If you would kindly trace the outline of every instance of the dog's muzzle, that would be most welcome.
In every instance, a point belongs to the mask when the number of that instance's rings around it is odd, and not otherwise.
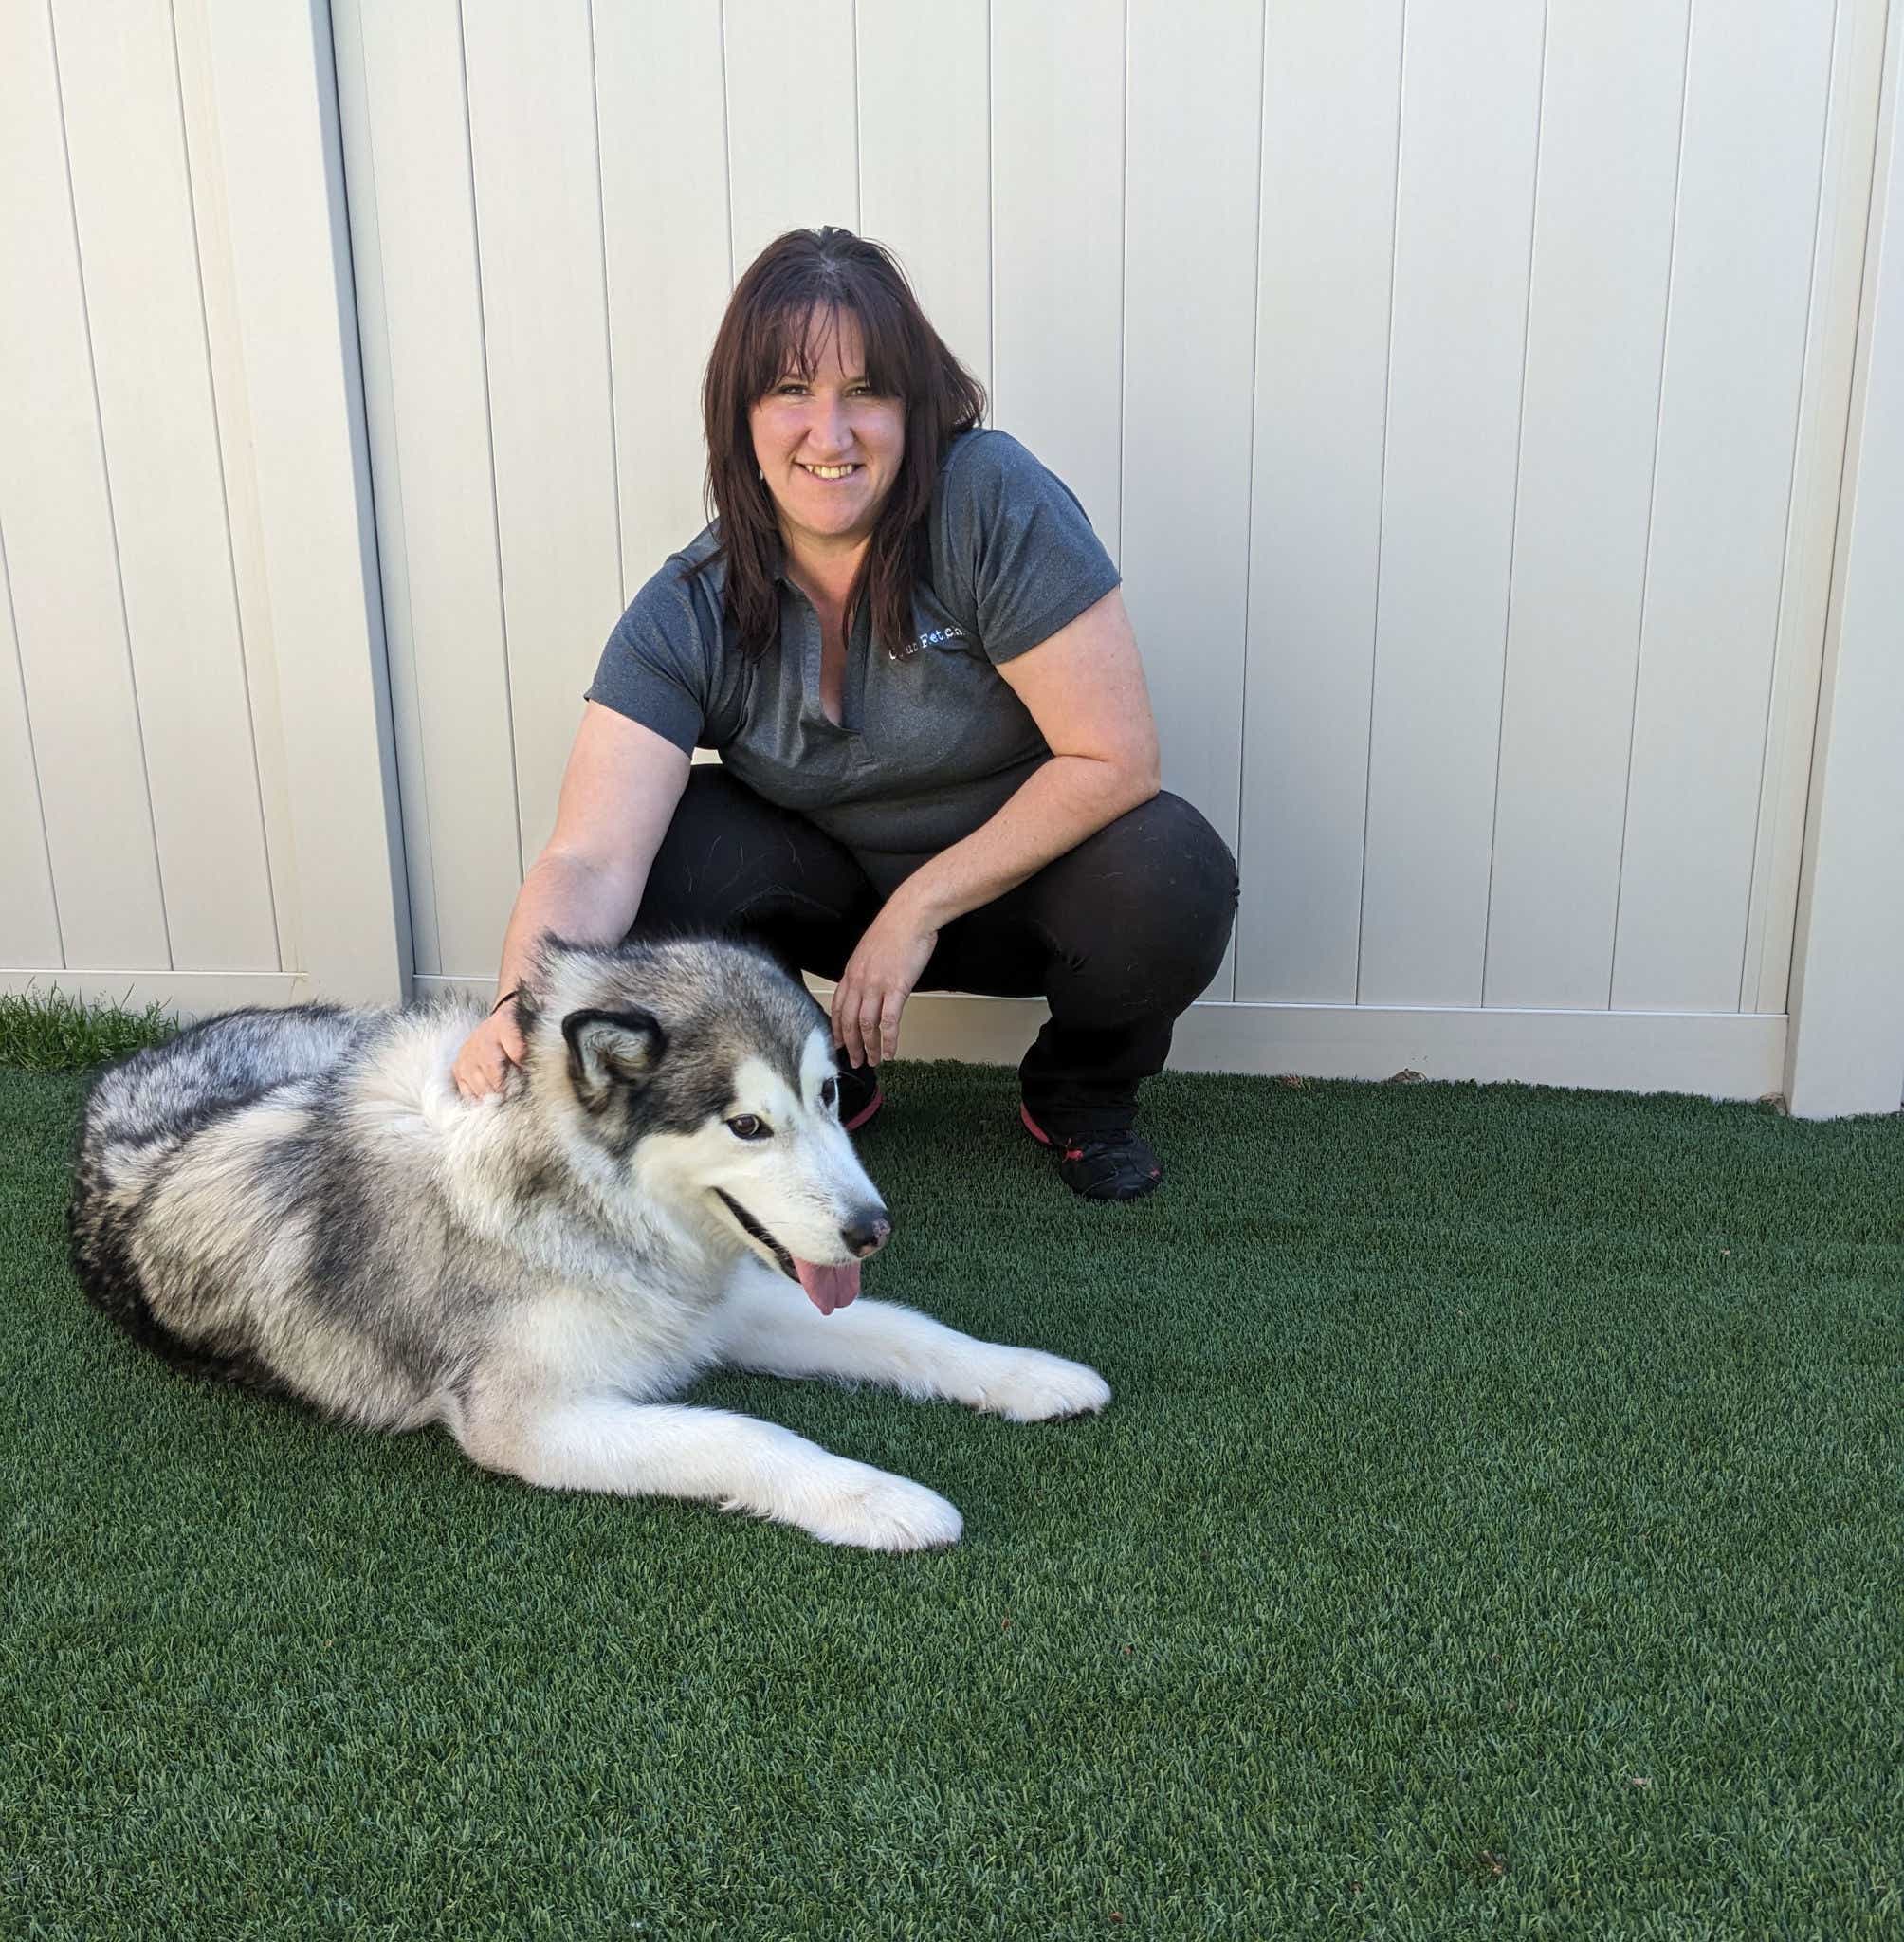
[[[743,1231],[768,1250],[787,1278],[796,1281],[823,1315],[852,1303],[860,1292],[860,1261],[879,1251],[892,1232],[890,1218],[884,1207],[862,1209],[840,1231],[841,1241],[854,1258],[844,1264],[819,1264],[799,1259],[727,1192],[716,1187],[715,1192]]]

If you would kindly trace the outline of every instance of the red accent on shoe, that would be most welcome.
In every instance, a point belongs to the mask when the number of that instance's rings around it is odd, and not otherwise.
[[[871,1099],[851,1118],[844,1122],[844,1129],[851,1133],[864,1127],[877,1112],[883,1105],[883,1090],[876,1087]]]
[[[1146,1194],[1164,1178],[1163,1166],[1153,1163],[1141,1176],[1135,1169],[1144,1163],[1140,1155],[1156,1161],[1145,1141],[1128,1127],[1098,1137],[1086,1132],[1076,1144],[1061,1144],[1037,1124],[1022,1102],[1019,1116],[1027,1131],[1038,1142],[1060,1152],[1060,1174],[1072,1191],[1089,1200],[1132,1200]]]
[[[1021,1121],[1029,1132],[1040,1143],[1049,1146],[1055,1145],[1054,1141],[1032,1118],[1027,1108],[1021,1103],[1020,1111]],[[1062,1156],[1066,1162],[1074,1162],[1082,1157],[1082,1148],[1071,1146],[1063,1149]]]

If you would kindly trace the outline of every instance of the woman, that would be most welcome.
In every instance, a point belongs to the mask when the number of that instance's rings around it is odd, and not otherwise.
[[[703,393],[715,522],[649,580],[606,644],[564,777],[554,835],[525,878],[503,940],[499,1007],[461,1049],[454,1078],[471,1098],[498,1091],[523,1049],[509,997],[529,971],[543,932],[582,940],[723,929],[754,937],[789,967],[837,979],[832,1008],[844,1121],[860,1127],[881,1105],[876,1068],[895,1053],[904,1004],[917,987],[1047,998],[1053,1015],[1020,1067],[1025,1127],[1057,1153],[1060,1177],[1087,1199],[1135,1199],[1160,1182],[1162,1164],[1133,1125],[1139,1082],[1163,1068],[1176,1017],[1206,987],[1226,947],[1237,895],[1234,859],[1200,815],[1159,787],[1156,732],[1116,571],[1070,491],[1005,433],[979,429],[985,394],[936,335],[884,249],[833,228],[789,232],[768,247],[739,282],[714,344]],[[696,745],[719,749],[722,766],[689,764]]]

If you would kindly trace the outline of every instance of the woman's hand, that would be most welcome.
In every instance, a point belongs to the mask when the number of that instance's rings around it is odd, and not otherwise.
[[[862,937],[833,995],[832,1018],[834,1043],[845,1048],[851,1065],[876,1064],[896,1054],[902,1012],[938,943],[938,931],[923,924],[900,896],[888,903]]]
[[[522,1065],[525,1047],[517,1023],[514,1004],[509,1002],[488,1016],[467,1038],[451,1069],[456,1089],[467,1099],[476,1100],[503,1092],[509,1072]]]

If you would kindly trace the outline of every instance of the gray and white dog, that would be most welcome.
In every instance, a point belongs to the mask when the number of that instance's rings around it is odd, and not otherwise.
[[[193,1371],[284,1393],[362,1427],[394,1431],[441,1422],[475,1463],[543,1486],[702,1499],[796,1526],[827,1541],[896,1551],[951,1544],[962,1530],[959,1511],[939,1494],[753,1418],[662,1401],[709,1366],[863,1380],[1028,1421],[1102,1409],[1110,1391],[1091,1368],[1033,1349],[981,1342],[886,1301],[857,1301],[860,1264],[890,1233],[888,1215],[839,1123],[830,1031],[811,995],[762,954],[734,944],[695,941],[595,949],[550,941],[518,1006],[527,1052],[502,1096],[472,1104],[455,1090],[449,1068],[479,1012],[461,1002],[397,1012],[317,1006],[227,1013],[106,1071],[84,1107],[70,1221],[74,1265],[89,1299],[166,1358]]]

